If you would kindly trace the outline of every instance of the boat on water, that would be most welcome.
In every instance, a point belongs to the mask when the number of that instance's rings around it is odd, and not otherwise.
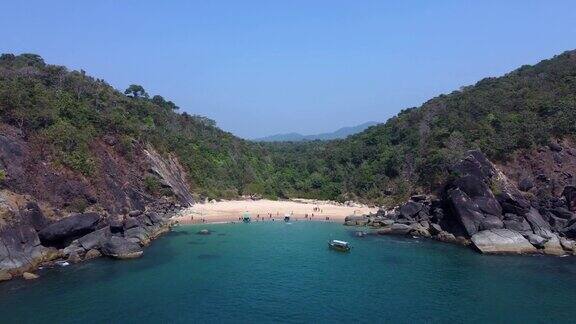
[[[350,251],[351,247],[349,243],[345,241],[337,240],[331,240],[328,244],[331,249],[343,252],[347,252]]]

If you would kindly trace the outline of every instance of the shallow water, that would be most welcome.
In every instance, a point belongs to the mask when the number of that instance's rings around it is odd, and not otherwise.
[[[466,248],[427,240],[392,237],[353,237],[353,230],[334,223],[306,222],[271,222],[267,223],[202,225],[180,227],[152,244],[141,259],[122,261],[103,259],[40,272],[41,279],[34,281],[12,281],[0,285],[0,313],[4,322],[120,322],[124,323],[212,321],[219,322],[453,322],[532,322],[555,321],[569,322],[573,320],[572,308],[576,295],[576,258],[501,256],[483,256]],[[328,239],[346,239],[354,245],[350,254],[327,250]],[[212,235],[195,235],[202,228],[213,229]]]

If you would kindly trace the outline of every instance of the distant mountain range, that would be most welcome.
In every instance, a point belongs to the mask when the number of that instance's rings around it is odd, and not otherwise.
[[[263,142],[276,142],[299,141],[326,140],[343,139],[351,135],[362,132],[369,127],[379,124],[378,122],[370,121],[356,126],[348,127],[344,127],[337,130],[333,132],[328,133],[324,133],[312,135],[303,135],[298,133],[292,132],[294,133],[277,134],[265,137],[254,139],[254,141]]]

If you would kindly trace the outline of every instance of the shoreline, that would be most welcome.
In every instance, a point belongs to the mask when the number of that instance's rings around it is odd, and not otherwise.
[[[293,200],[281,200],[277,201],[262,199],[260,200],[235,200],[203,203],[199,203],[182,210],[172,218],[180,224],[185,224],[187,225],[242,222],[242,217],[246,214],[250,215],[251,222],[269,222],[284,221],[284,217],[288,215],[292,221],[306,221],[343,222],[347,216],[356,215],[356,216],[365,215],[377,212],[378,208],[356,203],[342,204],[328,201],[308,200],[303,199]]]

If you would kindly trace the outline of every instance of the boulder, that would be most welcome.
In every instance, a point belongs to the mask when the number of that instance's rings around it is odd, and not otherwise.
[[[524,234],[525,233],[532,233],[532,230],[529,223],[522,217],[518,218],[520,219],[505,219],[503,220],[504,228]]]
[[[408,232],[412,235],[424,237],[430,237],[429,227],[426,227],[420,223],[415,223],[410,226],[412,231]]]
[[[506,229],[492,229],[482,231],[475,234],[471,237],[471,241],[478,250],[483,253],[492,254],[508,253],[517,254],[532,253],[536,252],[536,248],[525,238],[519,233]]]
[[[436,239],[443,242],[450,243],[456,243],[457,241],[457,240],[454,234],[444,231],[442,231],[436,235]]]
[[[344,225],[353,226],[362,226],[366,225],[368,221],[368,217],[367,217],[364,215],[351,215],[345,217],[345,221]]]
[[[569,252],[574,252],[575,245],[576,241],[561,237],[560,239],[560,243],[563,249]]]
[[[547,240],[547,239],[535,234],[528,234],[524,236],[526,237],[526,238],[530,243],[531,244],[538,248],[544,248],[544,245]]]
[[[82,237],[78,239],[78,243],[86,250],[95,249],[100,249],[103,243],[112,235],[109,226],[108,226],[101,229],[97,230]]]
[[[544,220],[539,212],[535,208],[531,208],[528,213],[524,214],[526,219],[530,225],[534,233],[545,238],[550,238],[551,230],[549,223]]]
[[[560,240],[558,236],[554,234],[553,235],[553,236],[548,239],[544,244],[543,249],[545,254],[554,255],[558,255],[558,256],[566,254],[560,242]]]
[[[48,218],[47,220],[36,202],[28,202],[22,210],[20,210],[20,216],[22,223],[27,224],[33,227],[37,232],[49,224]]]
[[[401,235],[405,235],[409,233],[412,229],[410,226],[403,224],[392,224],[394,225],[390,226],[390,234]]]
[[[82,236],[95,230],[96,226],[101,218],[99,214],[95,213],[84,213],[82,214],[74,214],[70,216],[51,224],[40,231],[38,234],[42,243],[46,245],[62,245]]]
[[[12,279],[12,275],[8,272],[4,270],[0,270],[0,282],[10,280]]]
[[[500,218],[496,216],[492,215],[488,215],[482,220],[481,220],[479,228],[481,229],[479,230],[486,230],[499,228],[503,228],[504,224]]]
[[[456,219],[463,227],[466,233],[471,236],[478,232],[478,228],[480,223],[485,217],[478,207],[470,198],[466,193],[457,188],[449,191],[448,196],[448,200]]]
[[[123,232],[124,228],[124,224],[120,217],[114,217],[108,220],[111,233],[117,234]]]
[[[533,188],[534,187],[534,183],[531,179],[527,178],[524,178],[518,182],[518,189],[522,191],[526,192]]]
[[[404,218],[407,219],[411,219],[423,209],[424,205],[421,203],[413,201],[409,201],[403,205],[399,208],[400,215]]]
[[[501,215],[502,213],[502,208],[496,199],[492,197],[475,197],[477,198],[473,198],[473,202],[477,205],[478,205],[479,209],[484,213],[492,215]]]
[[[147,245],[150,243],[150,239],[147,230],[141,227],[134,227],[129,229],[124,232],[124,237],[128,239],[132,238],[136,238],[138,242],[142,245]]]
[[[429,231],[431,235],[436,235],[443,231],[440,225],[435,223],[431,223],[430,226]]]
[[[40,277],[36,274],[28,272],[24,272],[22,275],[24,279],[29,280],[33,280],[38,278]]]
[[[139,226],[140,225],[139,220],[133,217],[127,217],[124,222],[124,230],[125,230]]]
[[[473,175],[481,179],[488,179],[495,175],[496,171],[494,165],[478,150],[472,150],[467,152],[467,156],[458,162],[452,167],[452,171],[460,175]]]
[[[77,254],[81,255],[85,253],[85,249],[77,242],[79,241],[74,241],[68,246],[62,250],[62,254],[66,256],[68,256],[72,254]]]
[[[90,249],[92,250],[87,251],[85,255],[85,260],[88,260],[100,257],[102,255],[99,251],[95,249]]]
[[[70,253],[67,259],[68,262],[73,263],[78,263],[82,261],[82,257],[81,256],[78,252],[74,251],[75,252]]]
[[[466,193],[470,197],[474,197],[472,198],[478,197],[493,198],[493,194],[487,184],[480,178],[474,175],[466,175],[459,178],[454,181],[453,185],[461,190]]]
[[[44,259],[44,255],[46,248],[42,246],[38,237],[37,233],[31,225],[18,225],[17,226],[7,227],[0,229],[0,269],[7,270],[25,270],[33,266],[37,263]]]
[[[137,243],[131,242],[125,238],[116,236],[111,236],[103,245],[101,250],[103,255],[119,259],[125,259],[136,258],[140,257],[143,253],[142,249]]]

